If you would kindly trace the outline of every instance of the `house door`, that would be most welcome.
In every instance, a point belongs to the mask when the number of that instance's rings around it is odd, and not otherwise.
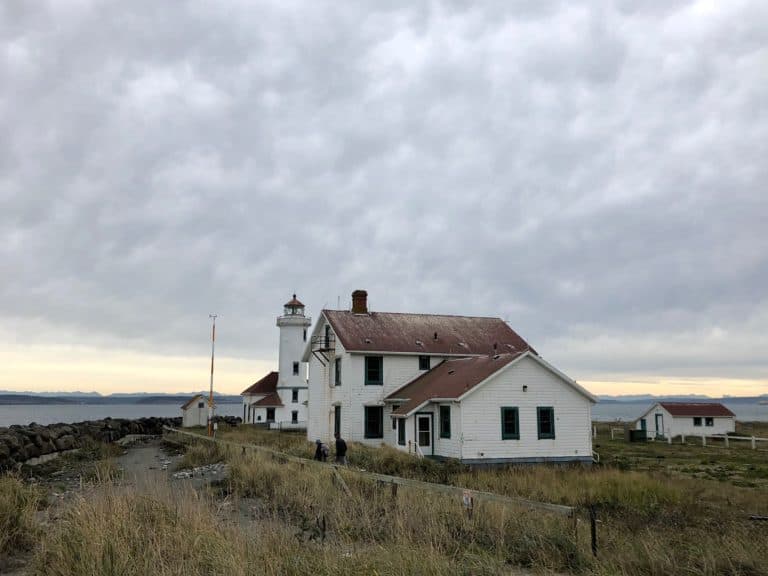
[[[334,406],[334,435],[341,435],[341,406]]]
[[[643,417],[640,421],[642,431],[647,431],[647,420],[644,418]]]
[[[432,414],[416,414],[416,433],[417,442],[424,455],[431,455],[435,452],[433,451],[432,432]]]
[[[275,420],[275,408],[267,408],[266,415],[266,421],[269,422],[274,422]]]
[[[663,414],[657,413],[655,417],[656,437],[661,437],[664,435],[663,418]]]

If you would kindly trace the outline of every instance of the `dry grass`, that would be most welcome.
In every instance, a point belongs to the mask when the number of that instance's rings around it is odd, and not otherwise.
[[[266,518],[246,530],[222,522],[212,502],[192,492],[174,495],[160,490],[146,496],[105,484],[92,498],[78,500],[54,530],[46,535],[30,571],[31,575],[78,576],[99,575],[142,576],[149,574],[168,576],[243,576],[252,574],[281,575],[325,574],[330,575],[374,574],[389,575],[419,574],[432,575],[487,574],[509,574],[509,568],[487,551],[467,552],[460,557],[451,557],[434,547],[402,538],[384,547],[371,542],[366,537],[338,538],[326,543],[305,540],[290,523]]]
[[[26,485],[18,478],[11,476],[1,476],[0,481],[0,560],[12,553],[24,551],[32,547],[36,540],[38,529],[35,519],[35,514],[42,501],[40,492]]]
[[[599,512],[599,558],[596,562],[584,557],[586,530],[582,529],[577,541],[566,531],[547,523],[548,533],[541,534],[559,542],[560,549],[553,552],[539,542],[536,546],[546,551],[547,561],[531,559],[524,554],[504,554],[503,562],[570,571],[634,574],[768,574],[768,533],[764,525],[748,520],[750,514],[768,515],[768,500],[765,490],[714,481],[663,467],[676,456],[689,465],[702,457],[690,447],[658,445],[634,445],[633,449],[648,451],[645,461],[662,462],[653,469],[626,470],[626,466],[605,466],[589,469],[566,467],[512,467],[508,469],[471,471],[455,463],[447,465],[413,458],[388,447],[372,448],[355,444],[351,450],[353,465],[373,471],[451,484],[513,496],[577,506],[596,505]],[[294,466],[268,462],[260,468],[238,453],[232,457],[235,488],[243,493],[256,495],[275,506],[273,513],[307,522],[320,510],[344,533],[368,533],[368,538],[388,546],[397,539],[382,539],[379,522],[407,527],[408,522],[390,517],[385,503],[377,504],[376,495],[357,488],[364,497],[360,508],[348,511],[336,501],[339,490],[331,485],[316,486],[294,470],[286,476],[279,470]],[[309,457],[313,446],[302,437],[246,428],[225,433],[225,439],[262,444],[294,455]],[[420,521],[455,527],[455,518],[438,513],[439,505],[420,509],[417,502],[414,508]],[[456,544],[439,529],[429,537],[429,543],[447,554],[455,554]],[[750,467],[759,454],[738,450],[723,454],[728,466],[740,461]],[[522,515],[526,522],[516,528],[524,534],[536,533],[542,518]],[[470,542],[499,542],[480,535],[474,526]],[[575,556],[570,548],[561,544],[566,540],[576,545]],[[656,452],[671,449],[666,458],[658,458]],[[419,542],[419,536],[405,531],[405,536]],[[516,547],[501,539],[508,551]],[[372,521],[366,513],[372,508],[375,512]],[[349,520],[353,528],[343,530]]]
[[[188,469],[197,467],[222,461],[223,457],[218,445],[211,442],[202,442],[184,446],[184,453],[183,457],[177,464],[177,469]]]

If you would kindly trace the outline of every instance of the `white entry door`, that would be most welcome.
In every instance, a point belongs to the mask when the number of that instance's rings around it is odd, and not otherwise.
[[[430,414],[416,414],[416,436],[417,442],[424,455],[430,455],[434,454],[433,446],[432,427],[432,420],[433,416]]]

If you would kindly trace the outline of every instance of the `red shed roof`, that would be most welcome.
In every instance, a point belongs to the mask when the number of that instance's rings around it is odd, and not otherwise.
[[[278,372],[272,371],[264,377],[250,386],[241,393],[241,395],[254,394],[268,394],[276,391],[278,380]]]
[[[386,400],[408,400],[392,413],[396,415],[406,415],[429,400],[435,398],[456,399],[520,356],[523,352],[514,354],[503,354],[492,356],[484,356],[447,360],[397,390],[388,396]]]
[[[191,406],[196,400],[204,398],[201,394],[197,394],[181,406],[181,410],[185,410]]]
[[[425,314],[372,312],[363,314],[355,314],[350,311],[324,310],[324,314],[337,337],[347,351],[362,352],[386,352],[424,354],[459,355],[515,354],[529,350],[535,353],[528,343],[499,318],[458,316]]]
[[[273,392],[251,405],[253,406],[268,407],[282,407],[283,404],[279,396],[276,392]]]
[[[723,405],[719,403],[689,403],[667,402],[658,403],[673,416],[692,416],[715,417],[733,417],[736,415]]]

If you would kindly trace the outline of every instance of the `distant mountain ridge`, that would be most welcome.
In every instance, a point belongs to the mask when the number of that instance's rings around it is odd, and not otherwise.
[[[156,393],[147,393],[102,395],[98,393],[65,393],[54,395],[47,393],[31,393],[0,391],[0,405],[58,404],[79,405],[150,404],[183,404],[196,394],[201,394],[207,397],[208,392],[194,392],[182,394]],[[238,395],[214,394],[215,401],[220,404],[235,403],[240,403],[243,399]]]
[[[659,396],[651,395],[601,395],[598,400],[602,403],[646,404],[661,401],[674,402],[687,402],[718,403],[741,404],[753,404],[768,401],[768,394],[764,394],[757,396],[734,396],[712,397],[704,395],[663,395]]]

